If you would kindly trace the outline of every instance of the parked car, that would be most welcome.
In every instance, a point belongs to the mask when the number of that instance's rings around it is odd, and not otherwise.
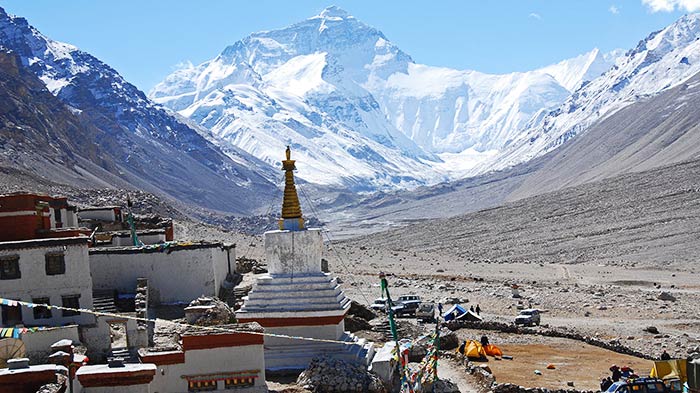
[[[518,325],[532,326],[540,324],[540,314],[539,310],[535,309],[525,309],[520,311],[520,313],[515,319],[515,324]]]
[[[373,304],[370,305],[370,309],[381,312],[386,312],[387,299],[385,298],[378,298],[374,300]]]
[[[608,388],[607,393],[664,393],[666,388],[662,380],[655,378],[640,378],[629,382],[627,381],[619,381],[614,383]]]
[[[416,318],[420,321],[426,322],[430,323],[435,322],[435,307],[433,303],[422,303],[415,312]]]
[[[415,315],[420,303],[412,302],[405,302],[407,303],[402,303],[392,307],[392,310],[396,316]]]
[[[421,300],[420,296],[416,295],[405,295],[399,297],[398,302],[402,304],[421,304]]]

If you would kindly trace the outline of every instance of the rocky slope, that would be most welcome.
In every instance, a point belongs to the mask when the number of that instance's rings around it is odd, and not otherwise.
[[[560,148],[528,162],[501,171],[436,186],[385,194],[378,194],[355,203],[349,204],[343,209],[355,211],[357,221],[364,224],[349,227],[340,222],[338,231],[376,230],[379,223],[387,224],[407,223],[417,219],[445,217],[497,206],[508,201],[514,201],[530,196],[539,195],[628,173],[640,172],[700,158],[700,144],[698,140],[700,120],[698,98],[700,94],[700,73],[678,86],[629,106],[592,125],[587,132],[563,144]]]
[[[100,150],[84,150],[88,155],[92,154],[90,162],[114,175],[105,177],[105,184],[120,187],[125,184],[178,199],[191,204],[230,212],[247,213],[261,207],[255,195],[271,192],[276,187],[263,176],[272,173],[269,166],[232,147],[224,152],[201,135],[199,130],[149,101],[144,94],[126,81],[114,70],[94,57],[70,45],[54,41],[42,35],[23,18],[8,15],[0,8],[0,45],[5,52],[10,51],[20,59],[21,66],[31,73],[83,123],[91,125],[87,135],[54,135],[49,138],[59,139],[68,144],[94,140],[99,146]],[[105,176],[102,171],[68,162],[61,170],[48,174],[55,180],[59,180],[68,172],[84,172],[82,178],[95,180]],[[28,154],[39,153],[46,140],[33,140],[34,133],[26,133],[23,142],[5,156],[16,156],[18,147],[40,146],[20,152]],[[47,117],[42,122],[49,124],[62,121]],[[14,118],[16,126],[21,127],[23,118]],[[80,181],[74,176],[64,181]],[[82,141],[68,141],[72,136]]]

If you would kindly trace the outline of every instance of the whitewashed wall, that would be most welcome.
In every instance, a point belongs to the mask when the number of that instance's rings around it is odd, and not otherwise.
[[[68,325],[70,326],[59,327],[33,332],[27,332],[22,335],[21,338],[25,345],[26,350],[26,354],[32,364],[42,364],[46,362],[51,354],[51,345],[63,339],[69,339],[73,341],[74,345],[80,344],[78,329],[78,325]]]
[[[169,252],[144,252],[134,248],[127,253],[122,253],[118,250],[103,249],[90,252],[90,269],[95,290],[114,289],[125,292],[134,292],[136,287],[136,279],[142,277],[148,279],[150,295],[150,299],[154,304],[165,303],[188,302],[202,295],[215,296],[227,273],[227,263],[226,252],[219,244],[204,248],[191,248],[175,250]],[[231,254],[231,259],[235,262],[235,255]]]
[[[317,273],[321,272],[321,259],[323,246],[323,242],[320,229],[310,229],[301,231],[269,231],[265,233],[265,242],[266,258],[269,274],[274,275],[278,274],[283,275],[311,273]]]
[[[264,354],[263,345],[248,345],[244,346],[185,351],[185,363],[169,365],[158,366],[155,377],[150,387],[151,393],[186,393],[188,389],[187,381],[181,377],[184,375],[208,374],[220,372],[233,372],[260,369],[259,377],[255,381],[255,385],[251,388],[232,390],[238,392],[266,392]],[[218,391],[224,391],[224,381],[218,381]]]
[[[0,297],[31,302],[35,298],[49,297],[51,304],[62,306],[62,296],[71,295],[80,295],[80,307],[89,309],[93,307],[92,294],[92,283],[88,258],[88,251],[87,242],[80,244],[48,245],[36,245],[38,241],[28,241],[24,242],[13,242],[18,248],[0,250],[0,257],[7,255],[19,255],[20,279],[0,280]],[[89,314],[81,314],[76,316],[62,317],[62,310],[52,309],[52,319],[34,319],[33,310],[22,306],[22,318],[25,325],[32,326],[57,326],[69,324],[85,324],[94,323],[94,317]],[[63,252],[65,260],[65,274],[57,275],[47,275],[45,268],[45,255],[52,252]],[[48,241],[44,244],[49,244],[53,241]]]

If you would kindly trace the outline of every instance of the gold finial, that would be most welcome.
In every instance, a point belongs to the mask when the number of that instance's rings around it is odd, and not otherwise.
[[[286,154],[286,159],[282,162],[285,173],[285,185],[282,208],[282,217],[279,221],[279,226],[280,230],[288,229],[291,230],[300,230],[304,228],[304,221],[302,217],[302,213],[295,185],[293,172],[295,169],[295,161],[291,159],[291,150],[288,145],[285,152]]]

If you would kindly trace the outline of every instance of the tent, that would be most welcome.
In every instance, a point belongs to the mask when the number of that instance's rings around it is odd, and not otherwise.
[[[466,340],[462,346],[460,346],[457,352],[461,353],[471,359],[481,359],[486,357],[486,353],[483,347],[480,342],[473,340]]]
[[[491,344],[484,346],[484,351],[487,355],[497,357],[499,357],[503,355],[503,353],[501,349],[494,345]]]
[[[465,321],[474,321],[472,322],[478,321],[482,321],[483,319],[478,315],[476,313],[469,310],[464,313],[463,314],[456,317],[456,320]]]
[[[446,312],[443,315],[443,319],[446,321],[450,321],[458,318],[468,312],[462,306],[458,304],[455,304]]]
[[[654,361],[654,366],[650,372],[650,377],[655,377],[664,380],[679,378],[682,384],[688,380],[687,371],[687,361],[684,359],[672,359],[674,360],[658,361]]]

